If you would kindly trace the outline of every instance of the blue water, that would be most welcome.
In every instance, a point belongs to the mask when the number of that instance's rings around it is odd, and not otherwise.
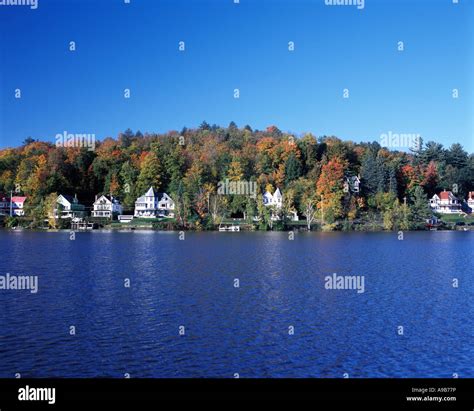
[[[139,232],[101,232],[79,233],[71,241],[69,233],[16,232],[0,231],[0,275],[38,275],[39,291],[34,295],[28,291],[0,290],[0,377],[12,377],[18,372],[24,377],[123,377],[126,372],[132,377],[233,377],[236,372],[242,377],[341,377],[346,373],[351,377],[453,377],[474,377],[474,272],[472,266],[474,254],[474,232],[407,232],[402,242],[392,233],[298,233],[292,242],[285,233],[187,233],[184,241],[179,240],[178,233]],[[365,292],[325,289],[324,277],[331,274],[365,276]],[[459,288],[453,288],[452,278],[458,278]],[[125,277],[131,280],[130,289],[124,286]],[[76,326],[76,335],[70,335],[70,326]],[[185,335],[179,335],[179,326],[185,326]],[[398,335],[398,326],[404,326],[404,335]],[[294,335],[289,335],[289,326],[294,326]],[[241,287],[233,287],[237,277]]]

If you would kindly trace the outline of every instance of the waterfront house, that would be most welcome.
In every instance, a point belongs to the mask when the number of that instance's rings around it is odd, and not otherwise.
[[[25,215],[24,210],[24,205],[26,201],[27,197],[25,196],[12,196],[11,198],[0,194],[0,215],[23,216]]]
[[[60,194],[56,201],[56,207],[54,210],[54,218],[61,218],[65,219],[72,218],[81,218],[85,217],[85,206],[79,203],[76,194],[74,197],[67,195]]]
[[[101,195],[100,197],[96,195],[95,201],[93,205],[92,217],[97,217],[113,219],[115,217],[119,215],[123,212],[122,206],[119,200],[112,196]]]
[[[279,188],[277,188],[274,193],[273,195],[269,192],[268,191],[263,194],[263,202],[264,206],[273,206],[279,210],[282,206],[282,196],[281,192]]]
[[[474,191],[472,191],[468,193],[467,202],[468,207],[471,209],[471,212],[474,211]]]
[[[439,193],[439,195],[435,194],[430,200],[430,207],[434,212],[442,214],[458,214],[462,213],[461,208],[461,203],[453,193],[449,191],[444,190],[443,192]]]
[[[282,203],[283,195],[278,187],[273,194],[273,195],[268,191],[263,194],[263,202],[264,206],[269,207],[273,207],[271,215],[271,221],[279,221],[280,217],[276,211],[281,209],[283,204]],[[290,211],[287,219],[294,221],[298,221],[299,219],[296,211]],[[258,218],[255,220],[258,221]]]
[[[11,199],[11,207],[13,215],[14,216],[24,216],[24,205],[27,198],[26,196],[13,196]]]
[[[272,194],[268,191],[267,190],[263,195],[263,203],[265,207],[272,207],[271,213],[271,217],[270,217],[272,221],[279,221],[280,217],[276,211],[282,208],[282,196],[281,192],[278,187],[273,194]]]
[[[147,192],[136,200],[134,216],[144,218],[174,218],[175,202],[165,193],[155,193],[153,187],[150,187]]]

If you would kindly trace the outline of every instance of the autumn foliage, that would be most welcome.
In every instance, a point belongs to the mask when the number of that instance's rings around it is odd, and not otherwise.
[[[28,196],[28,212],[40,214],[49,195],[53,193],[77,194],[81,202],[89,207],[98,193],[111,194],[120,197],[127,213],[133,210],[134,201],[152,184],[158,191],[167,192],[179,205],[179,219],[189,225],[205,226],[223,216],[240,216],[248,219],[263,216],[260,221],[266,221],[268,209],[261,208],[261,196],[266,188],[273,190],[279,187],[284,196],[284,206],[287,211],[297,211],[301,217],[314,209],[316,220],[323,224],[331,224],[346,220],[354,221],[363,218],[374,218],[384,212],[387,226],[397,226],[394,222],[400,215],[397,204],[407,203],[410,207],[425,201],[421,196],[430,196],[443,189],[457,189],[457,194],[461,199],[474,189],[474,156],[467,154],[459,144],[454,144],[448,149],[430,141],[416,153],[405,151],[391,151],[376,142],[358,144],[331,136],[316,137],[309,133],[301,136],[285,133],[273,125],[262,131],[247,126],[240,128],[233,122],[227,128],[204,123],[198,128],[173,131],[163,134],[144,134],[127,130],[115,139],[110,137],[96,143],[94,151],[84,147],[56,147],[53,143],[29,140],[20,147],[0,149],[0,194],[14,191]],[[258,198],[237,195],[222,199],[216,197],[218,182],[226,180],[256,182]],[[360,176],[361,190],[357,194],[344,189],[345,179],[351,176]],[[286,215],[284,210],[282,216],[283,226]]]

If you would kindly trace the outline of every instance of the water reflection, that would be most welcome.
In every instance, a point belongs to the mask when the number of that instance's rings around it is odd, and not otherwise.
[[[346,371],[352,377],[450,377],[454,371],[465,377],[474,377],[474,350],[472,346],[474,281],[468,268],[473,256],[473,233],[407,232],[402,242],[392,233],[297,233],[291,242],[287,233],[186,233],[185,241],[180,241],[177,233],[136,232],[108,232],[78,233],[74,241],[69,240],[69,233],[2,232],[0,236],[0,247],[6,251],[0,261],[0,275],[15,272],[39,276],[39,291],[36,295],[0,290],[0,377],[11,377],[16,372],[35,377],[55,376],[74,377],[102,376],[123,377],[125,371],[136,377],[232,377],[236,371],[243,377],[341,377]],[[365,291],[362,295],[350,290],[325,290],[324,277],[331,274],[365,276]],[[69,335],[70,325],[76,326],[76,336]],[[404,326],[404,336],[397,335],[398,325]],[[453,277],[459,280],[459,288],[452,287]],[[179,336],[179,326],[185,326],[185,335]],[[234,288],[234,278],[239,278],[240,288]],[[130,279],[130,288],[125,287],[124,279]],[[289,326],[294,327],[294,336],[289,333]]]

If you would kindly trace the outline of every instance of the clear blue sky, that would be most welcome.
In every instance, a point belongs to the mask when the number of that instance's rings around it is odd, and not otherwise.
[[[425,142],[432,139],[447,146],[458,141],[470,152],[474,152],[474,1],[462,0],[455,6],[451,0],[366,0],[364,10],[353,6],[326,6],[323,0],[241,0],[237,5],[231,0],[130,0],[132,4],[124,4],[123,0],[39,0],[37,11],[23,6],[0,6],[0,147],[19,145],[27,136],[52,141],[57,133],[94,133],[100,139],[130,128],[144,132],[160,132],[198,126],[203,120],[225,126],[231,121],[261,129],[273,123],[283,130],[299,133],[310,131],[317,135],[335,135],[345,140],[364,141],[379,140],[381,133],[420,133]],[[131,100],[123,99],[124,88],[131,88]],[[453,87],[459,89],[460,97],[456,101],[451,95]],[[186,41],[186,52],[178,52],[178,43]],[[69,41],[76,41],[77,51],[69,52]],[[350,99],[341,98],[344,87],[350,90]],[[288,41],[295,41],[295,52],[288,52]],[[240,88],[240,99],[233,99],[233,88]],[[397,51],[397,41],[404,41],[405,51]],[[22,99],[13,98],[17,87],[22,91]]]

